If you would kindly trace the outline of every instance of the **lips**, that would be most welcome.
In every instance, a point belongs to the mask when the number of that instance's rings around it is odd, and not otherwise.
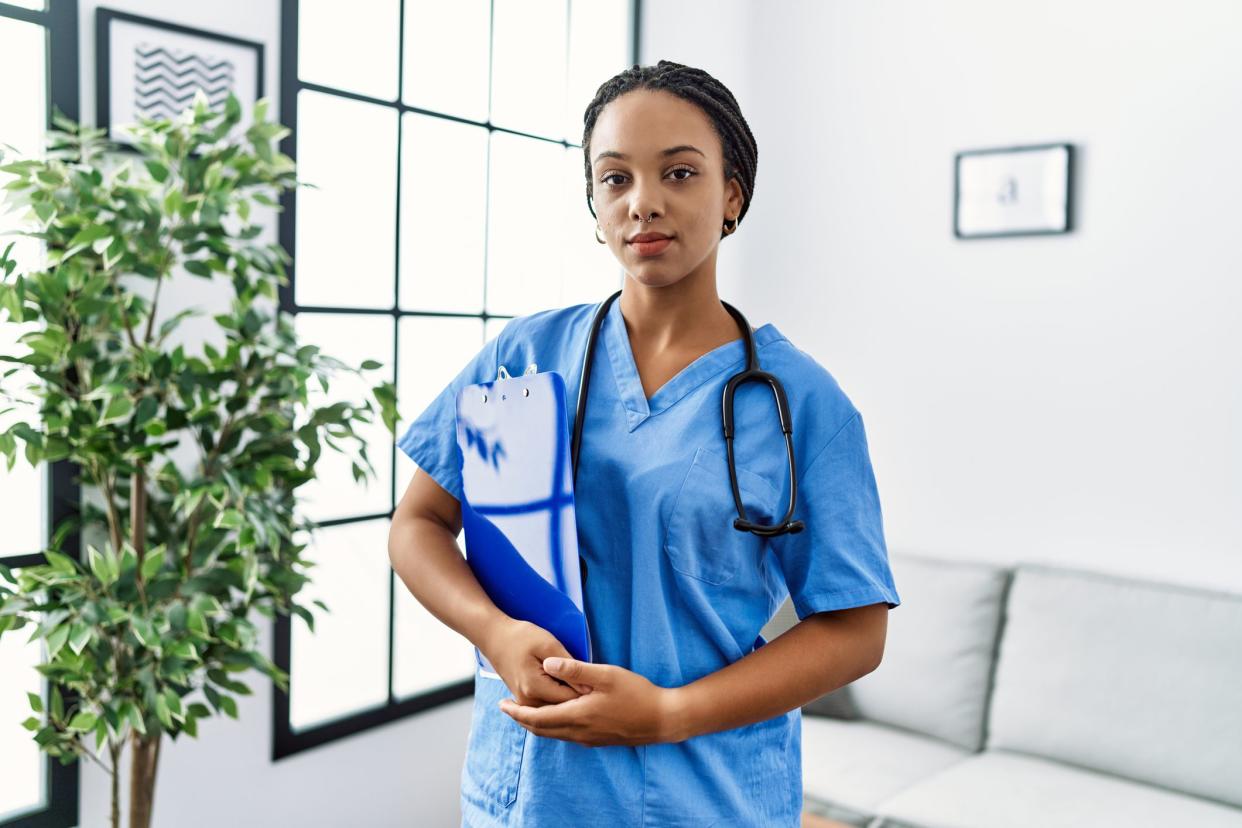
[[[671,237],[664,236],[660,236],[649,241],[645,241],[637,240],[630,243],[631,248],[640,256],[655,256],[660,254],[670,246],[673,240]]]
[[[630,239],[630,243],[658,241],[670,238],[672,238],[666,234],[655,232],[646,232],[644,233],[638,234]]]

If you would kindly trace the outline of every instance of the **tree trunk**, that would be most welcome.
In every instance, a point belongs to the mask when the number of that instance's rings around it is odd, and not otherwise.
[[[132,731],[131,746],[132,752],[130,786],[129,817],[129,828],[150,828],[160,745],[162,733],[157,730],[153,736],[144,736],[136,731]]]

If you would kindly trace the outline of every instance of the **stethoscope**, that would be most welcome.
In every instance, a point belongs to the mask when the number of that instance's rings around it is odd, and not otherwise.
[[[740,531],[749,531],[761,536],[776,536],[786,532],[797,533],[805,529],[803,521],[792,521],[797,495],[792,437],[791,416],[783,387],[775,376],[760,369],[750,326],[740,311],[722,300],[722,304],[736,319],[744,337],[747,351],[747,367],[730,378],[724,388],[722,403],[723,432],[726,445],[731,488],[738,516],[733,521],[733,527]],[[787,449],[790,486],[790,498],[786,513],[779,523],[768,525],[752,522],[746,516],[738,485],[733,449],[734,427],[733,406],[735,389],[745,382],[767,382],[774,394]],[[602,303],[595,315],[587,344],[579,389],[571,452],[575,486],[582,431],[594,351],[600,327],[610,305],[623,291],[618,290]]]

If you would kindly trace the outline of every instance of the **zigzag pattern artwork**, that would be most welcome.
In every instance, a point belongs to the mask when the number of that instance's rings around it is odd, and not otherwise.
[[[173,119],[192,103],[195,92],[201,88],[207,96],[213,110],[222,106],[234,84],[234,64],[230,61],[208,55],[140,43],[135,48],[135,91],[134,113],[136,117]]]

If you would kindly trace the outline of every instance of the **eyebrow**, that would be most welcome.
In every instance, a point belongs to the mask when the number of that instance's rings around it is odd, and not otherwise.
[[[706,158],[705,154],[695,146],[684,144],[668,148],[663,150],[660,155],[664,157],[670,156],[685,151],[692,151]],[[624,160],[628,160],[629,156],[620,152],[609,150],[605,150],[598,154],[593,163],[598,161],[606,157]]]

